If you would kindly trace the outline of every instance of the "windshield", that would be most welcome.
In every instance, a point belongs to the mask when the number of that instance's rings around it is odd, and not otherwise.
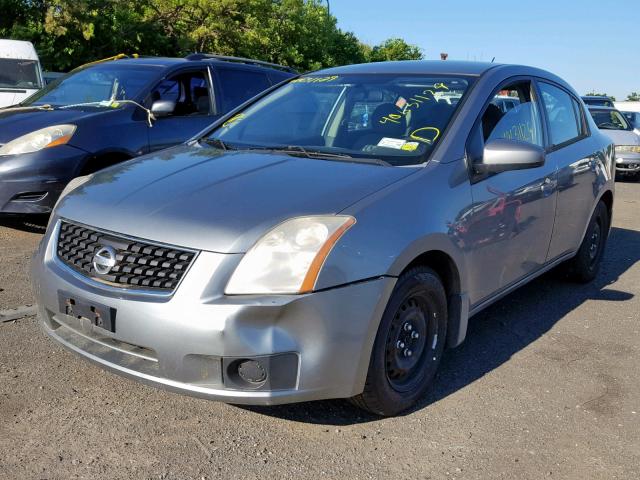
[[[630,130],[629,125],[623,115],[616,110],[592,110],[591,114],[598,128],[612,130]]]
[[[300,77],[283,86],[225,122],[208,137],[209,142],[221,141],[225,148],[282,148],[303,147],[304,154],[310,151],[360,158],[378,159],[393,165],[411,165],[423,163],[441,138],[455,111],[460,100],[468,89],[471,79],[459,77],[403,76],[355,74],[351,75],[312,75]]]
[[[23,105],[40,105],[65,106],[115,100],[131,100],[136,98],[147,84],[158,77],[159,67],[118,65],[115,61],[80,69],[47,85],[44,89],[30,97]]]
[[[636,128],[640,128],[640,112],[620,112],[623,113],[627,120],[631,125],[632,127]]]
[[[10,59],[6,58],[0,58],[0,88],[33,89],[39,89],[41,85],[40,79],[38,73],[38,68],[39,64],[37,60]]]

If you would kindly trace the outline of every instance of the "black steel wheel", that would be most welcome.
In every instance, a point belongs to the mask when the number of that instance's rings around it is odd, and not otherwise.
[[[597,206],[593,214],[581,245],[575,257],[568,261],[566,265],[566,271],[570,279],[582,283],[586,283],[594,279],[598,273],[604,252],[609,231],[610,222],[608,210],[604,202],[600,202]]]
[[[426,267],[416,267],[403,274],[398,280],[381,321],[372,352],[366,383],[363,393],[351,399],[354,404],[375,414],[387,416],[399,413],[413,406],[429,387],[437,371],[446,344],[447,310],[446,293],[439,277],[434,271]]]

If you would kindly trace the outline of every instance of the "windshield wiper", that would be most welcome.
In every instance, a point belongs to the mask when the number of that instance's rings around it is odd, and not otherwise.
[[[224,142],[221,139],[208,137],[209,138],[204,139],[204,142],[209,145],[223,150],[226,151],[231,150],[232,148]]]
[[[250,147],[246,150],[259,150],[270,151],[278,153],[283,153],[291,155],[300,154],[306,158],[315,159],[320,158],[338,160],[356,163],[363,163],[374,164],[382,166],[390,166],[389,163],[379,159],[373,158],[354,157],[348,154],[344,153],[328,152],[323,150],[311,149],[296,145],[287,145],[289,146],[259,147]]]

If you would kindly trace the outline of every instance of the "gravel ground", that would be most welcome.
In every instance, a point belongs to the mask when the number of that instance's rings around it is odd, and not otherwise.
[[[147,387],[105,372],[62,349],[44,336],[33,317],[0,324],[0,479],[124,478],[181,479],[325,478],[502,479],[640,479],[640,183],[619,182],[613,230],[600,277],[587,287],[569,284],[550,273],[524,287],[473,318],[465,345],[447,353],[434,389],[415,410],[397,418],[381,419],[364,414],[343,401],[324,401],[270,408],[243,408],[181,396]],[[32,303],[27,274],[28,260],[42,233],[39,227],[5,219],[0,224],[0,310]]]

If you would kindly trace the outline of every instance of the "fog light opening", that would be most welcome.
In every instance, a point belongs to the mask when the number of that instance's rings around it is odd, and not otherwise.
[[[263,384],[267,378],[267,372],[260,362],[256,360],[239,360],[237,369],[238,375],[242,380],[251,385],[257,387]]]

